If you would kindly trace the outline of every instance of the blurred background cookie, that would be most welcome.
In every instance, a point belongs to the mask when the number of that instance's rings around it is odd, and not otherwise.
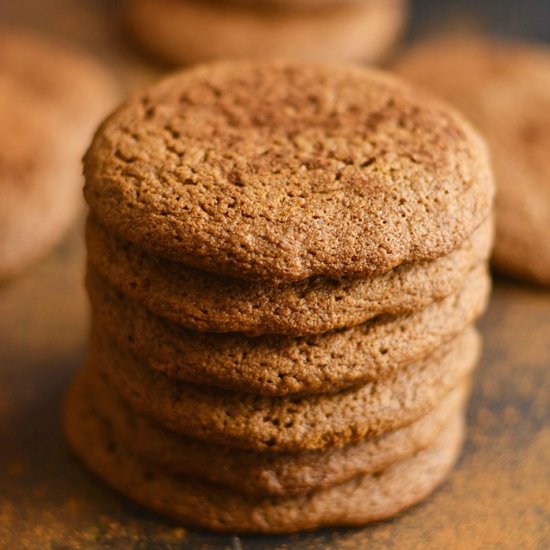
[[[321,5],[309,0],[290,7],[289,2],[266,3],[262,2],[217,2],[209,0],[127,0],[125,16],[129,30],[143,47],[168,63],[178,65],[216,58],[252,56],[259,57],[293,57],[315,59],[355,60],[375,63],[388,54],[398,38],[405,23],[407,10],[405,0],[365,0],[354,2],[334,0],[330,2],[321,0]]]
[[[550,82],[550,50],[542,46],[512,41],[505,41],[475,36],[455,35],[434,38],[416,47],[402,59],[397,68],[406,77],[429,88],[458,106],[478,127],[490,142],[497,181],[497,231],[493,262],[498,269],[508,274],[550,285],[550,243],[547,237],[547,231],[550,224]]]
[[[62,236],[74,219],[81,203],[80,159],[97,123],[113,103],[117,95],[111,77],[94,61],[82,54],[67,50],[64,46],[22,30],[2,30],[0,41],[0,278],[11,276],[51,248]]]

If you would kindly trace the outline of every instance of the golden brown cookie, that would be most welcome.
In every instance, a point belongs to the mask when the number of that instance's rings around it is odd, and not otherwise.
[[[424,498],[436,488],[446,476],[457,458],[463,437],[463,420],[461,415],[454,416],[443,432],[429,448],[376,474],[361,475],[341,484],[300,496],[281,498],[246,496],[220,486],[189,477],[175,476],[138,458],[117,443],[110,425],[88,408],[85,400],[77,399],[77,392],[71,392],[66,410],[65,427],[68,438],[74,450],[91,469],[117,490],[144,505],[186,524],[224,531],[282,533],[335,525],[360,525],[392,516]]]
[[[479,335],[471,327],[454,340],[434,352],[430,357],[402,369],[391,377],[384,380],[350,388],[337,393],[276,398],[231,392],[208,387],[178,382],[150,369],[138,359],[118,349],[103,335],[94,334],[91,341],[91,367],[102,373],[117,390],[135,409],[155,418],[165,426],[179,433],[205,441],[242,449],[273,452],[338,447],[357,440],[376,437],[410,423],[434,409],[444,396],[461,383],[475,365],[479,354]]]
[[[366,68],[270,61],[257,62],[233,61],[202,66],[179,73],[144,92],[133,96],[103,124],[85,158],[86,197],[94,214],[109,230],[151,252],[197,268],[246,279],[260,279],[271,283],[296,281],[311,277],[367,276],[384,273],[403,263],[432,260],[459,247],[490,214],[493,192],[492,177],[484,142],[457,112],[385,74]]]
[[[239,332],[251,334],[284,334],[294,336],[317,334],[339,328],[361,324],[381,314],[401,314],[422,309],[434,302],[459,291],[470,270],[486,263],[492,244],[493,227],[491,218],[484,222],[460,248],[436,260],[399,266],[383,275],[369,278],[311,278],[303,281],[275,286],[211,274],[143,253],[139,248],[109,234],[108,230],[92,218],[88,221],[86,238],[89,262],[114,287],[161,317],[195,330],[213,332]]]
[[[416,47],[402,59],[397,68],[405,76],[417,83],[426,86],[463,110],[486,136],[491,147],[498,187],[496,207],[497,230],[493,262],[502,272],[550,285],[550,243],[546,236],[550,221],[550,75],[550,49],[545,46],[477,37],[455,36],[434,39]]]
[[[375,62],[387,55],[401,33],[406,19],[406,0],[364,0],[360,2],[326,2],[321,6],[306,5],[302,0],[300,5],[275,6],[269,2],[244,3],[189,0],[127,0],[125,16],[130,31],[137,41],[149,51],[169,63],[179,65],[218,58],[253,57],[283,57],[324,60],[351,60]]]
[[[81,176],[80,159],[99,119],[112,106],[116,96],[115,87],[105,71],[85,55],[67,51],[65,47],[24,31],[2,29],[0,36],[0,278],[11,276],[51,248],[69,227],[81,205]]]
[[[92,323],[96,331],[106,333],[120,347],[131,352],[151,368],[179,380],[266,395],[279,395],[333,391],[357,383],[382,379],[411,363],[430,355],[434,350],[449,341],[475,321],[485,308],[490,287],[490,280],[485,266],[479,266],[468,275],[460,291],[418,312],[400,316],[381,316],[368,323],[346,330],[338,330],[316,336],[296,338],[275,335],[256,337],[234,334],[197,333],[163,320],[115,290],[98,274],[91,269],[86,277],[92,310]]]
[[[111,426],[114,441],[129,453],[133,453],[173,474],[195,477],[219,484],[241,493],[257,496],[288,496],[302,494],[341,483],[359,474],[375,473],[428,447],[432,444],[453,415],[462,414],[469,384],[464,384],[451,391],[434,410],[410,425],[375,439],[365,440],[340,448],[326,450],[289,453],[255,453],[202,442],[167,430],[130,407],[96,371],[85,369],[74,380],[73,397]]]

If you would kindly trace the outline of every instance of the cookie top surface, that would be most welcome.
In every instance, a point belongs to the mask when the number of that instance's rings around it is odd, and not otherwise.
[[[432,39],[416,47],[400,61],[398,69],[403,75],[435,92],[456,105],[482,130],[490,145],[498,186],[496,205],[497,219],[497,233],[494,261],[507,271],[550,284],[550,248],[546,237],[550,216],[550,159],[548,152],[550,145],[550,47],[471,36],[457,35]]]
[[[228,62],[203,66],[177,74],[145,92],[132,97],[101,126],[85,158],[86,196],[92,210],[111,230],[153,253],[202,269],[238,277],[271,281],[295,281],[314,276],[370,275],[387,271],[400,263],[435,258],[459,246],[487,216],[492,203],[492,180],[484,142],[456,112],[387,75],[370,69],[271,61],[267,62]]]

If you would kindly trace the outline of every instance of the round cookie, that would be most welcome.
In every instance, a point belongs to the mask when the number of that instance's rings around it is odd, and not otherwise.
[[[463,419],[457,415],[429,448],[376,474],[359,476],[349,481],[307,495],[284,498],[246,496],[219,486],[188,477],[172,476],[163,469],[144,462],[119,445],[113,435],[111,426],[86,408],[86,402],[75,398],[76,392],[71,392],[65,415],[65,429],[71,446],[89,468],[117,490],[144,505],[186,524],[222,531],[241,532],[283,533],[336,525],[360,525],[390,517],[424,498],[442,482],[457,459],[463,438]]]
[[[490,288],[490,280],[485,266],[479,266],[468,275],[460,291],[420,311],[402,316],[383,316],[363,325],[318,336],[295,338],[275,335],[258,337],[249,337],[239,334],[198,333],[173,324],[158,317],[110,287],[100,275],[90,270],[87,277],[87,286],[92,307],[92,325],[95,332],[107,334],[122,349],[128,350],[151,368],[179,380],[258,394],[277,396],[298,393],[312,393],[332,391],[358,383],[382,379],[405,366],[427,356],[473,323],[485,309]]]
[[[91,344],[91,367],[101,372],[117,390],[135,409],[156,419],[169,429],[204,441],[222,444],[235,448],[274,452],[340,447],[348,443],[366,438],[373,438],[411,423],[435,408],[442,398],[460,383],[473,368],[478,358],[480,345],[478,333],[471,327],[452,342],[443,346],[426,359],[403,369],[388,379],[351,388],[337,393],[308,396],[294,396],[277,398],[236,393],[174,381],[159,373],[152,371],[140,361],[116,348],[105,338],[93,333]]]
[[[453,415],[462,414],[469,385],[464,384],[451,391],[434,410],[410,425],[372,440],[364,440],[342,448],[294,453],[255,453],[202,442],[170,432],[133,409],[94,371],[86,369],[74,380],[73,397],[87,406],[89,410],[111,426],[114,441],[129,452],[138,455],[145,461],[160,467],[173,474],[197,477],[232,489],[240,493],[258,496],[288,496],[302,494],[341,483],[357,475],[377,472],[430,446],[441,432]]]
[[[69,53],[61,46],[22,31],[10,31],[4,29],[0,35],[0,279],[12,276],[50,249],[60,239],[75,217],[81,204],[81,176],[80,159],[99,119],[113,105],[116,95],[112,82],[105,72],[86,57],[77,53]]]
[[[368,62],[378,61],[390,52],[403,28],[407,13],[405,0],[364,0],[360,2],[339,2],[319,6],[293,5],[291,10],[262,1],[253,4],[187,0],[128,0],[126,4],[125,17],[129,29],[138,42],[155,55],[172,64],[178,65],[219,58],[257,57],[261,58],[270,57],[327,60],[354,60]]]
[[[434,259],[459,247],[490,214],[493,194],[492,178],[485,143],[458,113],[385,74],[367,68],[271,61],[255,62],[235,61],[201,66],[177,74],[142,93],[134,95],[101,126],[85,158],[85,194],[94,215],[112,231],[148,251],[194,267],[246,279],[258,279],[272,283],[297,281],[310,277],[370,276],[383,273],[401,264]]]
[[[413,81],[428,87],[456,105],[483,131],[491,147],[498,188],[496,207],[497,228],[493,262],[496,267],[506,273],[550,286],[550,244],[547,238],[547,229],[550,223],[550,108],[550,49],[546,47],[479,37],[455,36],[434,39],[416,47],[398,65],[398,70]]]
[[[361,324],[381,314],[400,314],[419,310],[434,302],[459,291],[470,271],[486,261],[490,253],[493,231],[492,219],[486,220],[460,248],[436,260],[402,265],[381,276],[357,279],[347,278],[330,279],[317,278],[276,286],[219,276],[145,254],[139,248],[109,234],[108,230],[92,218],[87,223],[86,238],[89,262],[114,287],[161,317],[194,330],[212,332],[239,332],[253,335],[268,334],[282,334],[293,336],[317,334],[339,328]]]

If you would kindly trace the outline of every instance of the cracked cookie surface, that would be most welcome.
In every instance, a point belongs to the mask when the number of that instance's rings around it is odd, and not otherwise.
[[[112,231],[150,252],[191,266],[244,279],[259,279],[270,283],[296,281],[315,276],[368,276],[383,273],[403,263],[434,259],[459,247],[489,215],[493,197],[492,178],[485,143],[457,112],[384,73],[365,68],[269,61],[264,63],[244,62],[213,63],[184,71],[129,99],[100,128],[85,158],[85,194],[94,215]]]

